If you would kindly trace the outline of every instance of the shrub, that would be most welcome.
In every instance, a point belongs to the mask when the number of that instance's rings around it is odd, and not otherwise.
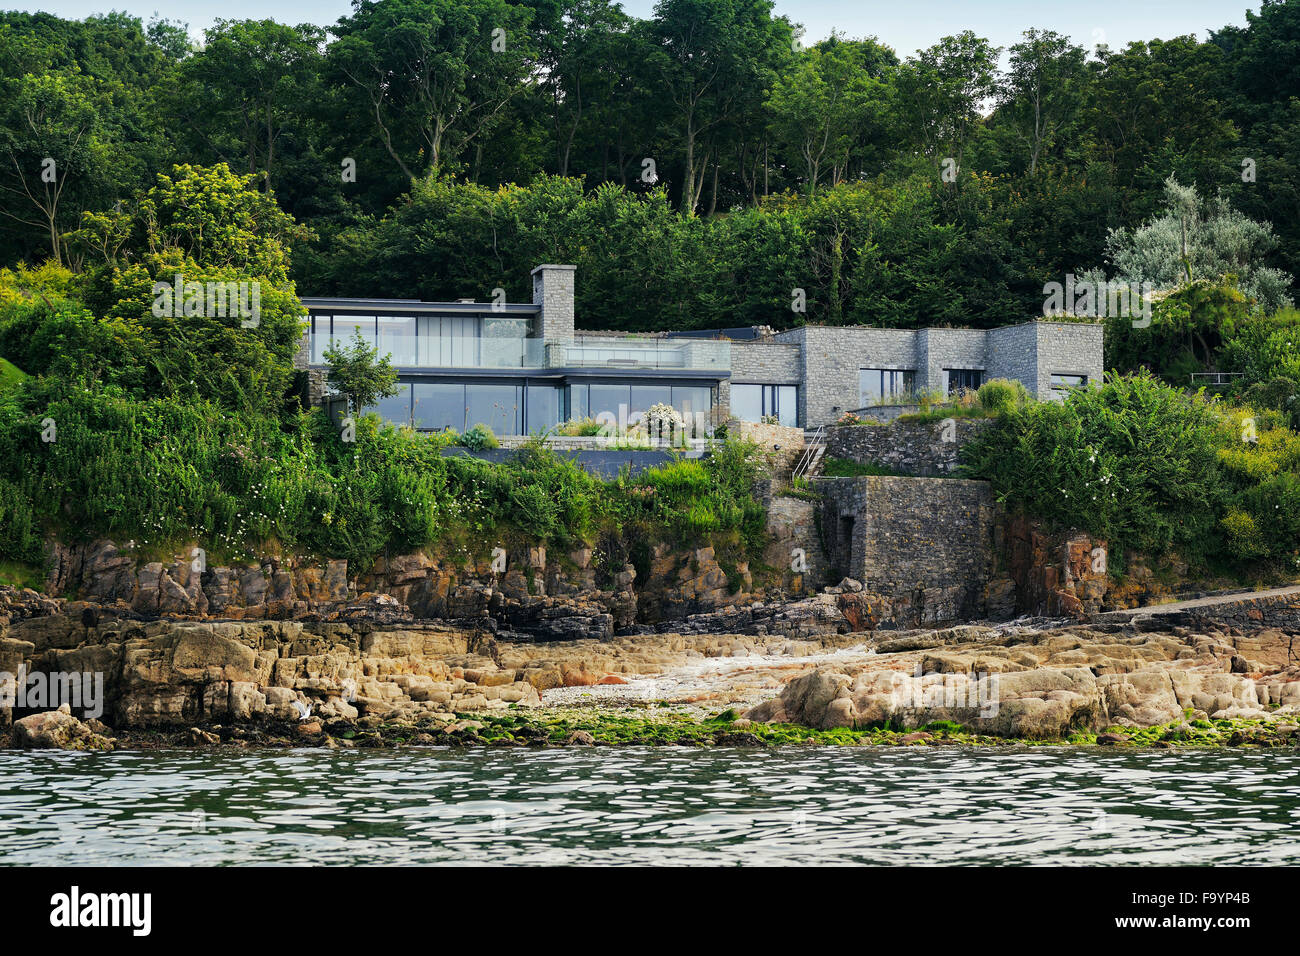
[[[30,564],[38,563],[42,557],[42,543],[29,498],[18,485],[0,477],[0,557]]]
[[[397,373],[392,367],[387,355],[380,359],[377,348],[365,342],[360,330],[356,330],[350,344],[334,343],[325,349],[324,356],[330,367],[328,382],[348,398],[352,412],[357,415],[364,409],[374,406],[380,399],[394,396],[398,392]]]
[[[1240,508],[1232,507],[1220,522],[1225,534],[1229,553],[1240,559],[1252,560],[1262,556],[1266,551],[1266,545],[1254,518]]]
[[[491,428],[484,423],[477,423],[460,436],[460,444],[473,451],[483,451],[498,448],[499,442]]]
[[[1229,490],[1218,457],[1223,438],[1218,411],[1202,398],[1189,396],[1146,374],[1112,379],[1100,388],[1075,391],[1063,402],[1034,403],[1004,412],[997,424],[981,433],[966,447],[967,474],[991,480],[997,497],[1059,528],[1077,527],[1108,540],[1115,554],[1127,547],[1155,554],[1175,548],[1203,558],[1217,548],[1216,528]]]
[[[977,391],[978,400],[981,406],[988,412],[996,415],[1022,408],[1029,402],[1028,392],[1023,384],[1019,380],[994,379],[982,384]]]
[[[571,420],[557,427],[554,433],[570,437],[589,437],[602,435],[604,426],[589,416],[582,419]]]

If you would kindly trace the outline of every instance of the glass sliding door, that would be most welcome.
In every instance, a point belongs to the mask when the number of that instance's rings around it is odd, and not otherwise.
[[[763,386],[752,384],[732,384],[730,390],[730,412],[732,416],[742,421],[753,422],[760,422],[763,414]]]
[[[594,419],[611,421],[615,423],[626,420],[631,398],[629,385],[598,384],[592,383],[589,388],[589,415]]]
[[[521,413],[522,409],[522,386],[514,385],[468,383],[465,387],[467,414],[465,427],[470,428],[479,423],[487,425],[496,435],[519,435],[522,431]]]
[[[780,425],[790,427],[797,427],[797,386],[789,385],[772,386],[773,392],[773,410],[767,414],[776,414]]]
[[[741,421],[760,422],[765,418],[776,417],[781,425],[795,427],[797,422],[797,386],[784,385],[732,384],[730,414]]]
[[[629,414],[629,422],[638,421],[650,407],[656,404],[672,405],[672,390],[670,385],[632,385],[630,389]]]
[[[589,387],[585,384],[577,384],[568,386],[568,420],[581,421],[589,416]]]
[[[528,434],[538,434],[561,423],[561,388],[552,385],[528,383],[526,387],[525,427]]]
[[[376,407],[366,410],[376,412],[387,422],[398,425],[411,425],[411,415],[412,387],[410,383],[399,383],[397,392],[394,396],[380,399]]]
[[[466,417],[465,388],[464,384],[448,383],[415,383],[412,388],[413,398],[412,421],[416,429],[438,431],[450,427],[459,432],[464,430]]]

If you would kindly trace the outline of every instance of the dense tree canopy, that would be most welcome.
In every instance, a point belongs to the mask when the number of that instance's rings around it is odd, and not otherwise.
[[[959,29],[924,51],[894,51],[875,37],[833,36],[804,47],[799,26],[773,13],[771,0],[662,0],[644,21],[609,0],[356,0],[349,15],[326,27],[221,20],[192,46],[182,25],[112,14],[74,22],[48,14],[0,13],[0,266],[52,259],[77,270],[103,257],[84,227],[111,245],[104,223],[178,164],[207,169],[225,163],[309,229],[290,236],[296,280],[311,293],[457,298],[501,287],[522,298],[528,267],[543,259],[577,262],[583,325],[632,329],[824,322],[992,325],[1024,320],[1042,309],[1044,283],[1100,268],[1111,275],[1169,269],[1168,181],[1197,196],[1194,277],[1216,283],[1231,268],[1239,289],[1265,311],[1287,301],[1300,263],[1300,0],[1265,0],[1242,28],[1093,49],[1031,23],[1005,54],[975,32]],[[790,308],[801,288],[807,311]]]

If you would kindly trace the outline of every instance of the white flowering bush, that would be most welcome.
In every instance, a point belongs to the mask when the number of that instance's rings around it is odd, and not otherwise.
[[[679,412],[670,405],[663,403],[655,403],[644,414],[641,421],[647,433],[652,437],[671,438],[683,425],[683,419]]]

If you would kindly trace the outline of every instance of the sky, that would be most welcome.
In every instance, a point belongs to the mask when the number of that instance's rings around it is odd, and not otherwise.
[[[1204,40],[1208,32],[1229,24],[1244,25],[1246,8],[1258,10],[1258,0],[987,0],[776,0],[775,11],[806,27],[805,43],[821,39],[834,30],[851,37],[875,35],[904,58],[946,36],[969,28],[1003,48],[1016,41],[1023,30],[1031,26],[1056,30],[1090,49],[1101,41],[1120,49],[1130,41],[1193,34]],[[74,20],[111,9],[124,10],[147,21],[155,14],[189,24],[192,33],[198,35],[216,19],[271,18],[281,22],[329,25],[351,10],[350,0],[172,0],[62,0],[52,3],[25,3],[20,0],[0,0],[0,9],[41,10]],[[624,10],[637,17],[648,17],[655,0],[624,0]]]

